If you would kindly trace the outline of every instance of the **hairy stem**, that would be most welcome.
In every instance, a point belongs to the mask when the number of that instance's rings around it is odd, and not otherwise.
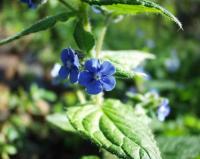
[[[101,31],[99,35],[99,37],[97,41],[96,48],[95,47],[96,54],[96,56],[95,54],[96,58],[99,58],[100,54],[100,53],[102,49],[103,44],[107,30],[111,17],[112,16],[108,15],[107,16],[105,20],[104,25],[101,29]]]
[[[82,91],[78,90],[77,89],[76,94],[81,104],[85,104],[86,102],[85,96]]]
[[[104,99],[104,93],[102,92],[96,95],[92,96],[92,98],[91,98],[93,102],[95,105],[96,106],[100,107],[101,106],[102,106]]]
[[[82,2],[80,7],[81,15],[79,16],[83,16],[83,21],[84,29],[89,32],[91,32],[91,25],[89,20],[88,11],[88,5],[83,2]]]
[[[105,36],[107,30],[107,26],[104,26],[101,31],[99,38],[98,38],[95,51],[96,51],[96,56],[95,54],[96,58],[99,58],[100,54],[103,44]]]

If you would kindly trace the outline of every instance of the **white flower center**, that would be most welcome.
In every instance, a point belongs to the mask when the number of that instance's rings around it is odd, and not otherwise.
[[[96,80],[100,80],[101,78],[100,73],[99,75],[98,73],[94,75],[94,79]]]

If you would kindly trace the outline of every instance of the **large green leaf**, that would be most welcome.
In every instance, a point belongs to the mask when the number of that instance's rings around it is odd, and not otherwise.
[[[114,13],[115,14],[127,14],[132,15],[140,13],[159,13],[166,16],[170,19],[178,24],[180,28],[182,28],[182,24],[180,22],[174,15],[164,8],[154,2],[147,0],[82,0],[92,5],[99,5],[106,9],[107,10]]]
[[[156,57],[152,54],[140,51],[134,50],[122,50],[120,51],[103,51],[101,52],[103,60],[107,60],[113,63],[117,70],[115,76],[118,78],[133,78],[136,76],[145,76],[143,75],[145,74],[134,71],[134,69],[138,67],[140,65],[146,60],[150,59],[154,59]]]
[[[52,27],[59,21],[67,21],[70,17],[74,16],[74,13],[70,12],[64,12],[60,13],[56,15],[47,17],[37,22],[31,26],[16,34],[12,36],[2,40],[0,40],[0,45],[2,45],[13,41],[27,35],[41,31],[47,30],[47,29]]]
[[[65,113],[56,113],[54,114],[48,115],[47,117],[47,121],[52,124],[65,131],[71,132],[75,132],[75,130],[70,123]]]
[[[68,109],[67,114],[70,121],[73,127],[81,134],[90,139],[99,146],[116,155],[121,158],[128,159],[161,159],[160,154],[150,129],[143,120],[141,116],[136,116],[131,106],[126,105],[117,100],[106,100],[102,106],[88,105],[80,107],[73,107]]]
[[[197,159],[197,157],[200,157],[200,136],[191,136],[173,137],[163,137],[165,136],[157,138],[158,143],[162,153],[164,159]]]

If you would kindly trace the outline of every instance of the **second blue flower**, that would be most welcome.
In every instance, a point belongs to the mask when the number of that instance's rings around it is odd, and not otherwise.
[[[79,78],[79,82],[82,86],[86,87],[86,90],[88,94],[92,94],[94,95],[99,93],[103,91],[110,91],[115,87],[116,83],[116,81],[113,75],[114,75],[115,71],[116,71],[115,68],[110,62],[106,61],[102,63],[97,59],[91,59],[85,62],[85,71],[81,72]]]

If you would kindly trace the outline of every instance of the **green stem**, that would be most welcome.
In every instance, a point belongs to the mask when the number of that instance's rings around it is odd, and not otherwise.
[[[73,11],[77,12],[77,11],[74,7],[69,4],[64,0],[59,0],[60,4],[61,3],[68,8]]]
[[[96,96],[96,105],[98,106],[102,106],[104,98],[103,95],[104,97],[104,93],[103,92],[97,95]]]
[[[96,58],[99,58],[100,54],[100,53],[102,49],[103,44],[107,30],[111,17],[110,15],[106,15],[108,16],[106,17],[104,26],[101,28],[101,31],[99,37],[97,41],[96,48],[95,47],[96,55],[95,54]]]
[[[95,54],[96,58],[99,58],[100,54],[103,44],[105,36],[107,30],[107,26],[104,26],[101,31],[99,39],[98,38],[97,42],[95,50],[96,50],[96,56]]]
[[[81,104],[85,104],[86,102],[85,96],[82,91],[78,90],[77,89],[76,94]]]
[[[137,88],[140,93],[143,92],[144,92],[144,82],[142,77],[138,76],[136,76],[135,79],[135,83]]]
[[[80,10],[79,8],[81,15],[80,13],[81,18],[83,15],[83,23],[85,31],[90,32],[91,32],[91,26],[88,16],[88,5],[83,2],[82,1],[80,8]]]

